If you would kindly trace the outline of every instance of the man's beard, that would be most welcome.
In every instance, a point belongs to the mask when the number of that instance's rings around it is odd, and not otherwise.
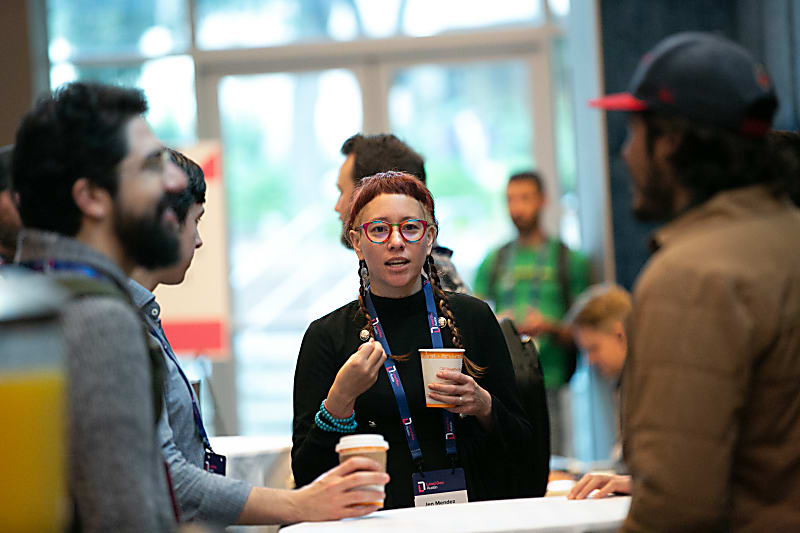
[[[637,219],[644,222],[662,221],[670,218],[674,215],[675,191],[674,187],[660,170],[651,165],[648,176],[644,184],[635,184],[633,212]]]
[[[146,269],[152,269],[171,266],[178,261],[180,254],[180,245],[177,233],[177,228],[171,229],[165,226],[162,222],[164,211],[169,207],[168,199],[165,195],[157,206],[154,214],[150,215],[134,216],[124,212],[119,205],[114,214],[114,224],[115,230],[129,258],[138,265]]]
[[[17,239],[20,227],[10,222],[6,223],[0,216],[0,247],[12,252],[16,249],[17,243]]]
[[[539,224],[539,217],[538,213],[526,219],[512,217],[512,222],[516,228],[519,235],[529,235],[538,228]]]

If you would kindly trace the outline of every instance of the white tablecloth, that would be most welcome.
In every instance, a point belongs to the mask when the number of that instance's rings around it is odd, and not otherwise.
[[[291,477],[290,451],[291,447],[291,437],[285,437],[224,436],[210,438],[214,451],[227,457],[226,477],[244,480],[256,486],[275,488],[288,488]],[[240,531],[250,533],[269,533],[277,531],[277,527],[230,527],[226,530],[231,533]]]
[[[630,503],[630,496],[591,500],[568,500],[564,497],[521,499],[448,505],[437,507],[415,508],[376,512],[364,518],[334,522],[304,523],[283,529],[281,533],[366,532],[383,533],[400,532],[479,533],[566,532],[571,533],[616,531],[625,519]]]

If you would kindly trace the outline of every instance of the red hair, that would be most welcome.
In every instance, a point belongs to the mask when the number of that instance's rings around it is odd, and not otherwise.
[[[346,231],[349,239],[348,229],[356,229],[354,225],[357,217],[367,204],[381,194],[398,194],[407,196],[420,202],[433,223],[437,225],[434,213],[434,201],[428,189],[417,177],[404,172],[387,171],[363,179],[355,190],[349,206],[347,227]],[[450,329],[454,347],[463,348],[461,335],[450,307],[448,297],[442,289],[438,274],[432,257],[428,255],[423,266],[423,271],[430,280],[438,306],[440,315],[445,318]],[[366,282],[363,278],[359,291],[359,302],[360,310],[366,320],[364,327],[374,339],[374,333],[369,314],[364,304],[366,295]],[[465,354],[464,365],[467,373],[476,378],[482,377],[488,369],[472,362]],[[392,355],[393,360],[407,361],[410,355]],[[359,263],[359,274],[366,266],[366,262],[362,259]]]
[[[368,203],[381,194],[398,194],[408,196],[420,202],[427,214],[431,217],[433,224],[437,225],[434,213],[434,201],[432,195],[423,183],[413,175],[404,172],[394,171],[388,171],[364,178],[357,186],[353,194],[348,211],[348,220],[345,232],[349,241],[349,234],[347,230],[354,229],[355,221],[359,214]]]

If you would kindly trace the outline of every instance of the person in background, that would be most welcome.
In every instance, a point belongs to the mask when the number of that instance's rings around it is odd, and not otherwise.
[[[356,134],[347,139],[342,146],[341,153],[347,157],[340,168],[337,180],[337,187],[340,193],[334,208],[338,214],[343,226],[342,242],[346,247],[351,248],[345,227],[349,203],[355,188],[365,177],[390,170],[405,172],[419,178],[425,185],[427,179],[423,158],[409,146],[392,134],[382,134],[367,136]],[[459,275],[452,261],[453,250],[435,243],[431,255],[435,262],[443,288],[450,291],[468,293],[469,291]]]
[[[11,159],[13,151],[13,145],[0,147],[0,265],[11,263],[16,251],[18,234],[21,228],[21,221],[11,193]]]
[[[627,339],[625,331],[625,324],[632,308],[631,296],[624,288],[612,283],[605,283],[592,286],[580,294],[566,316],[564,322],[570,327],[579,348],[586,354],[589,364],[596,367],[607,378],[618,381],[622,371],[627,351]]]
[[[344,433],[380,433],[389,444],[387,464],[392,480],[386,487],[385,509],[411,507],[419,503],[412,489],[424,479],[412,481],[412,476],[425,471],[424,483],[436,483],[444,471],[460,477],[467,494],[445,496],[445,502],[454,503],[466,495],[470,501],[527,497],[533,494],[528,482],[532,466],[532,431],[519,403],[513,371],[504,337],[490,308],[484,302],[465,294],[443,292],[431,252],[437,231],[433,198],[420,180],[406,173],[387,172],[363,179],[355,192],[347,219],[348,236],[359,260],[359,298],[313,322],[304,336],[295,371],[292,467],[297,485],[305,485],[338,461],[333,447]],[[432,346],[464,348],[464,371],[439,370],[438,377],[453,383],[423,385],[418,349]],[[446,409],[426,407],[426,396],[451,406]]]
[[[280,490],[254,486],[211,472],[215,456],[199,413],[199,402],[161,326],[160,315],[161,310],[152,291],[160,284],[177,285],[183,282],[197,250],[203,245],[198,226],[205,211],[206,185],[202,169],[193,161],[175,150],[169,150],[170,159],[188,176],[186,190],[168,196],[169,205],[176,215],[179,228],[180,258],[173,266],[156,269],[135,268],[129,281],[129,287],[135,304],[140,309],[149,331],[161,348],[167,369],[164,404],[158,427],[161,446],[173,484],[181,522],[198,521],[224,526],[235,524],[271,524],[318,520],[326,520],[363,515],[374,509],[351,506],[364,500],[363,493],[346,491],[356,485],[385,482],[385,474],[367,471],[378,469],[378,464],[361,459],[340,466],[327,473],[325,478],[297,491]]]
[[[95,532],[160,532],[173,530],[176,525],[155,425],[162,406],[163,360],[149,350],[147,336],[127,290],[127,276],[138,263],[154,268],[171,265],[178,257],[177,221],[166,201],[167,194],[183,190],[186,176],[167,158],[165,150],[142,117],[148,106],[140,90],[75,81],[40,99],[23,119],[16,135],[12,170],[14,190],[19,199],[19,212],[23,223],[16,258],[20,266],[42,273],[78,293],[62,310],[61,319],[65,341],[68,488],[73,513],[70,531]]]
[[[652,255],[635,284],[629,335],[629,349],[622,378],[622,435],[625,462],[632,475],[630,511],[621,531],[800,531],[800,275],[800,212],[784,192],[787,181],[796,180],[797,169],[785,150],[765,140],[778,104],[774,87],[763,66],[742,47],[718,35],[687,32],[665,38],[643,57],[633,76],[628,92],[601,97],[590,104],[609,110],[628,110],[628,136],[622,151],[632,178],[634,212],[640,219],[669,221],[652,235]]]
[[[623,367],[627,351],[627,338],[625,330],[625,324],[631,311],[632,305],[630,294],[623,288],[613,283],[604,283],[591,286],[579,296],[567,314],[565,321],[570,326],[579,348],[586,354],[589,364],[596,367],[605,377],[618,383]],[[612,458],[617,464],[617,474],[599,473],[588,473],[582,477],[566,496],[570,499],[583,499],[591,495],[596,498],[604,497],[614,493],[630,493],[630,476],[619,473],[626,470],[621,463],[620,450],[618,446],[612,451]]]
[[[560,240],[546,235],[540,221],[546,198],[541,177],[535,172],[530,171],[511,175],[506,189],[509,214],[518,234],[514,240],[489,253],[479,267],[474,284],[474,295],[494,303],[496,313],[513,319],[518,331],[536,339],[546,387],[551,429],[551,453],[558,455],[570,455],[568,432],[570,417],[568,411],[568,382],[575,368],[576,351],[570,330],[562,321],[574,298],[587,287],[589,274],[588,262],[583,254],[569,250]]]
[[[783,130],[773,130],[768,133],[768,141],[777,147],[782,147],[791,152],[796,159],[800,161],[800,132]],[[794,176],[794,179],[789,181],[787,188],[788,193],[795,205],[800,206],[800,172]]]

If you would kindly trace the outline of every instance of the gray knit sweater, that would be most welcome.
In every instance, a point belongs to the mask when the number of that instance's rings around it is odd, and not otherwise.
[[[151,365],[139,316],[134,308],[113,297],[89,296],[69,302],[63,310],[62,321],[66,345],[68,388],[68,480],[70,492],[83,532],[153,532],[172,531],[175,527],[165,476],[164,462],[157,437],[153,402]],[[47,260],[79,262],[99,271],[110,281],[123,288],[127,286],[127,279],[119,268],[105,256],[73,239],[42,231],[23,230],[16,259],[20,262]],[[48,275],[77,275],[73,272],[56,271]]]

